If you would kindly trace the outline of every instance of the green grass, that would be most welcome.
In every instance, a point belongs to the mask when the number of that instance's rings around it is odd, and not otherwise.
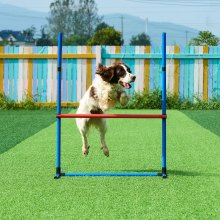
[[[13,111],[1,110],[0,113],[0,140],[1,138],[0,145],[0,154],[3,153],[12,148],[25,139],[31,136],[48,126],[55,122],[56,118],[55,117],[55,110],[32,110],[34,111],[21,110]],[[63,111],[68,112],[68,109]]]
[[[220,211],[220,136],[209,125],[209,117],[215,116],[215,124],[220,125],[220,111],[213,111],[197,112],[205,118],[200,120],[195,111],[168,111],[167,128],[167,152],[168,178],[151,177],[64,177],[58,180],[53,179],[55,172],[55,123],[33,134],[12,148],[0,154],[0,164],[1,170],[0,181],[1,185],[0,192],[0,219],[142,219],[219,219]],[[90,155],[86,158],[82,158],[81,147],[81,139],[73,119],[62,119],[62,165],[63,171],[123,171],[129,172],[136,171],[155,171],[160,170],[161,144],[161,120],[128,119],[108,119],[108,126],[107,141],[110,151],[110,158],[105,158],[100,148],[98,135],[94,130],[90,134],[89,141],[91,146]],[[5,113],[0,111],[1,126],[7,123],[12,126],[5,126],[5,132],[0,134],[0,140],[10,139],[14,117],[2,117]],[[116,110],[113,112],[124,113],[145,113],[146,110]],[[7,114],[17,114],[19,119],[24,120],[25,112],[17,111],[8,111]],[[33,113],[28,123],[35,127],[37,114]],[[14,133],[20,132],[19,122],[16,122]],[[156,113],[160,111],[147,110],[148,113]],[[218,130],[219,126],[214,126]],[[10,145],[10,141],[6,142]]]

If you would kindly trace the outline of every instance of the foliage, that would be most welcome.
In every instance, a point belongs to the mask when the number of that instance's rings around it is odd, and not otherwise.
[[[220,102],[217,98],[210,100],[207,102],[202,100],[197,97],[194,98],[194,101],[188,99],[184,100],[180,99],[181,98],[170,93],[168,93],[167,96],[167,109],[176,109],[183,110],[187,109],[192,110],[204,110],[202,109],[209,110],[215,110],[220,109]],[[136,93],[131,97],[129,102],[127,106],[121,107],[123,106],[118,105],[117,108],[134,109],[161,109],[161,99],[162,101],[161,91],[157,90],[150,92]]]
[[[31,27],[24,30],[23,31],[22,33],[25,38],[25,42],[32,42],[30,43],[34,42],[34,36],[36,32],[36,28],[32,25]]]
[[[37,46],[52,46],[53,44],[52,39],[50,37],[49,33],[46,33],[46,27],[41,27],[41,37],[37,39]]]
[[[131,40],[130,41],[130,45],[140,45],[147,46],[151,45],[151,43],[149,35],[147,35],[147,34],[143,32],[144,33],[139,34],[135,36],[132,36]]]
[[[56,38],[58,32],[64,32],[65,37],[74,36],[78,36],[82,37],[89,39],[94,33],[95,27],[101,22],[102,18],[97,15],[98,10],[96,4],[94,0],[79,0],[81,1],[73,0],[54,0],[50,5],[50,14],[48,19],[49,27],[51,34],[52,38]]]
[[[123,44],[123,40],[122,39],[121,34],[120,32],[115,30],[113,27],[108,27],[110,28],[105,28],[95,33],[93,37],[89,40],[88,45],[115,45],[115,46],[119,45],[119,46]]]
[[[5,46],[9,43],[5,40],[1,41],[0,42],[0,46]]]
[[[213,34],[209,31],[200,31],[198,35],[198,37],[194,38],[193,38],[190,40],[189,45],[194,46],[217,46],[219,43],[220,42],[218,38]]]
[[[98,24],[96,28],[95,27],[95,32],[97,32],[101,30],[106,28],[110,28],[111,26],[110,27],[107,23],[103,22],[99,24]]]
[[[71,35],[73,36],[67,37],[65,38],[64,41],[63,45],[87,45],[88,40],[89,39],[85,36]]]
[[[8,97],[3,94],[0,93],[0,110],[11,110],[22,109],[29,110],[46,109],[53,109],[56,107],[52,106],[53,105],[47,107],[41,106],[35,101],[33,97],[28,97],[22,101],[18,103],[14,101],[9,99]]]

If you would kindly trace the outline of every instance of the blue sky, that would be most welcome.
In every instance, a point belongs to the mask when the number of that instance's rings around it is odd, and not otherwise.
[[[148,18],[149,21],[157,21],[170,22],[184,25],[201,30],[210,30],[216,35],[220,36],[220,0],[158,0],[96,0],[99,10],[99,14],[103,15],[113,13],[119,13],[128,14],[141,17],[142,18]],[[17,6],[23,7],[28,9],[47,12],[49,9],[50,0],[0,0],[0,3],[11,4]],[[204,6],[198,6],[202,4]]]

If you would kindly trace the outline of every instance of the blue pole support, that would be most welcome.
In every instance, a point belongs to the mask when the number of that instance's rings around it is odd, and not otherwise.
[[[162,114],[166,115],[166,33],[162,33]],[[166,118],[163,118],[162,121],[162,176],[165,178],[167,176],[166,171]]]
[[[57,79],[57,114],[61,114],[61,81],[62,63],[62,34],[63,33],[59,32],[58,37],[58,51],[57,70],[57,74],[58,72]],[[61,176],[61,118],[56,118],[56,138],[57,136],[56,143],[56,174],[55,178],[60,178]]]

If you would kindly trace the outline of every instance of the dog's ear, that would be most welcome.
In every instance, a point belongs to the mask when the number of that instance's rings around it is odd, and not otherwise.
[[[98,70],[103,68],[104,66],[100,63],[99,62],[96,68],[96,71],[98,71]]]
[[[111,81],[112,77],[113,79],[114,73],[114,67],[110,66],[111,67],[101,66],[97,71],[96,69],[96,74],[99,74],[102,78],[103,80],[107,82]]]

